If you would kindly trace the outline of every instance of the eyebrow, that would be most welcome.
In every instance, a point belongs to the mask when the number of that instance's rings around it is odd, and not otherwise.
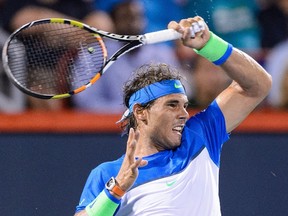
[[[165,102],[166,103],[180,103],[180,100],[176,99],[170,99]],[[184,104],[187,105],[185,104],[189,104],[189,102],[187,99]]]

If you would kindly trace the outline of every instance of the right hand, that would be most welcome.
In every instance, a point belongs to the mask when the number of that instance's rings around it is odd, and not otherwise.
[[[149,162],[145,160],[142,160],[142,156],[136,160],[135,157],[135,152],[137,143],[139,139],[140,135],[139,131],[135,131],[132,127],[129,132],[129,134],[127,142],[126,153],[121,167],[117,176],[116,175],[116,180],[122,190],[127,191],[132,187],[134,183],[137,178],[139,173],[138,168],[141,167],[146,166]]]
[[[195,37],[191,37],[191,33],[190,30],[189,30],[193,23],[198,23],[196,22],[204,21],[203,18],[199,16],[196,16],[192,18],[183,19],[179,22],[171,21],[168,25],[168,29],[173,29],[177,31],[182,34],[182,41],[185,46],[196,49],[200,49],[203,48],[208,41],[210,37],[210,32],[208,27],[206,23],[204,22],[205,28],[196,34]]]

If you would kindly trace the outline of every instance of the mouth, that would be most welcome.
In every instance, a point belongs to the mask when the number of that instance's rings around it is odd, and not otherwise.
[[[172,130],[176,132],[180,135],[182,135],[183,130],[184,126],[185,125],[177,125],[179,126],[175,126]]]

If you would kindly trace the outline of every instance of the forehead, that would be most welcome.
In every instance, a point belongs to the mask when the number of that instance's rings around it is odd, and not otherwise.
[[[155,102],[163,103],[169,101],[176,101],[180,102],[187,103],[188,101],[187,95],[180,93],[173,93],[175,94],[171,94],[163,96],[157,99]]]

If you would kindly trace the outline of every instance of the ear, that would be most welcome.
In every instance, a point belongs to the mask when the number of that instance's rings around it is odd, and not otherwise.
[[[135,117],[137,120],[137,121],[146,123],[147,119],[147,114],[146,109],[145,109],[139,104],[135,104],[133,108],[133,112]]]

